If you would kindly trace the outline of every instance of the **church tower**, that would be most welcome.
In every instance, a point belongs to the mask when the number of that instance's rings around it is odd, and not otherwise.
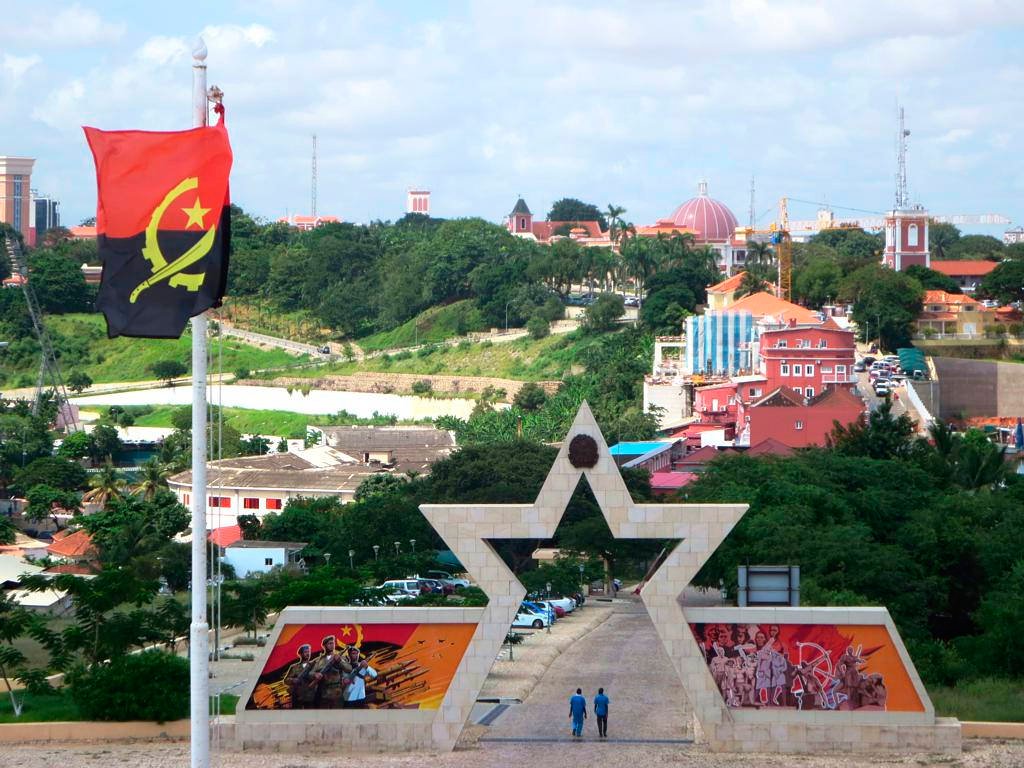
[[[532,234],[532,214],[527,205],[522,197],[520,197],[509,215],[508,222],[508,228],[511,233],[516,234]]]
[[[928,212],[919,204],[911,205],[907,185],[906,161],[907,141],[910,131],[905,128],[903,107],[899,111],[899,122],[897,138],[897,165],[895,206],[885,216],[885,245],[882,261],[884,265],[898,271],[902,271],[913,265],[930,267]]]

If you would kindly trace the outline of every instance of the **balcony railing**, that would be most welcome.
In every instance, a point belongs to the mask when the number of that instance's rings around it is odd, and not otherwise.
[[[858,383],[858,376],[854,373],[844,374],[831,373],[827,374],[822,374],[822,384],[854,384]]]

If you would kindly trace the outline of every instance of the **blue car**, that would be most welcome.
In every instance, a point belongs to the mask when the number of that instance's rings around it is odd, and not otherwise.
[[[549,623],[553,624],[557,618],[553,609],[545,605],[541,605],[531,601],[523,601],[521,604],[521,610],[525,609],[542,616],[547,616]]]

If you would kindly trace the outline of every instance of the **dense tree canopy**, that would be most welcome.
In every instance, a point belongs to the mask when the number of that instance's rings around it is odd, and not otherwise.
[[[1014,260],[1005,261],[1001,263],[983,279],[980,289],[981,293],[1003,303],[1024,300],[1024,260]]]
[[[892,350],[909,345],[914,322],[922,309],[923,290],[919,282],[903,273],[883,267],[879,264],[872,264],[861,268],[847,276],[840,285],[840,297],[853,304],[853,318],[859,327],[862,341],[878,337],[883,349]]]
[[[547,216],[547,221],[559,222],[598,221],[602,230],[608,230],[608,223],[603,212],[594,204],[586,203],[575,198],[562,198],[553,204]]]

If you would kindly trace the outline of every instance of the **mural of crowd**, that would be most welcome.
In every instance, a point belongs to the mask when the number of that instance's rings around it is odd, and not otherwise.
[[[922,711],[920,701],[883,627],[843,627],[832,625],[771,625],[710,623],[690,625],[695,637],[701,646],[713,678],[728,706],[735,708],[790,708],[800,710],[883,710]],[[895,708],[891,693],[893,683],[900,688]]]
[[[475,625],[455,624],[363,624],[333,625],[286,625],[270,653],[246,709],[353,709],[438,708],[475,629]]]

